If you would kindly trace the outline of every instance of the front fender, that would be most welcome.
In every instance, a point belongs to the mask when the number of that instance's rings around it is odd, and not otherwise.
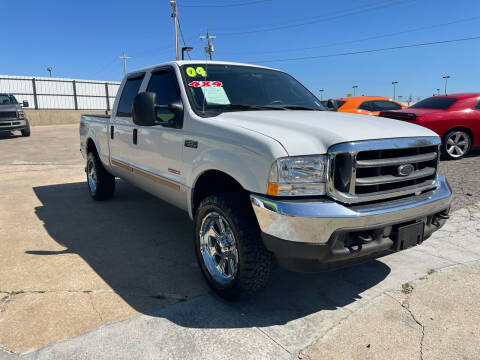
[[[270,160],[266,157],[241,147],[236,147],[234,151],[220,148],[210,149],[202,152],[192,161],[192,170],[187,181],[188,184],[192,184],[188,195],[189,213],[192,217],[192,211],[191,207],[195,185],[202,174],[208,171],[215,170],[224,173],[237,181],[245,190],[255,193],[265,193],[266,189],[269,171],[274,160]]]

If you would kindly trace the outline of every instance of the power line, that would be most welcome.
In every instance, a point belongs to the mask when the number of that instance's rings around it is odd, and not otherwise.
[[[317,45],[308,47],[296,48],[282,49],[266,51],[261,52],[255,51],[256,54],[264,54],[281,53],[289,51],[302,51],[334,46],[338,45],[342,45],[383,38],[415,32],[456,24],[480,19],[480,16],[474,16],[476,17],[464,18],[449,22],[436,24],[404,30],[396,32],[368,37],[345,41],[326,44]],[[227,54],[244,54],[245,50],[241,52],[227,52]]]
[[[366,8],[363,6],[351,11],[343,12],[339,15],[314,17],[309,19],[316,19],[298,23],[293,23],[285,25],[269,27],[265,28],[259,28],[255,30],[242,31],[236,32],[231,32],[221,33],[217,35],[229,36],[242,35],[254,34],[256,33],[281,30],[308,25],[321,22],[328,21],[359,14],[365,13],[371,11],[385,8],[403,3],[418,1],[416,0],[388,0]],[[341,11],[337,11],[336,13]]]
[[[417,47],[449,43],[460,42],[465,41],[476,40],[480,39],[480,36],[473,36],[475,37],[461,38],[448,40],[444,40],[431,42],[420,43],[383,48],[366,50],[355,51],[349,52],[330,54],[326,55],[310,56],[293,58],[287,58],[271,60],[259,60],[253,61],[259,63],[265,63],[280,62],[293,61],[313,59],[335,57],[351,55],[378,52],[392,50],[400,49]]]
[[[181,25],[180,18],[178,18],[178,22],[179,28],[180,33],[184,47],[186,46],[186,44],[183,33]],[[187,52],[187,55],[189,59],[190,61],[191,59],[189,52]],[[183,61],[183,58],[182,59]]]
[[[252,1],[239,3],[229,4],[215,4],[195,5],[182,5],[182,7],[189,8],[194,8],[203,7],[201,8],[209,7],[224,8],[231,7],[235,7],[251,5],[274,1],[272,0],[259,0],[255,1]]]

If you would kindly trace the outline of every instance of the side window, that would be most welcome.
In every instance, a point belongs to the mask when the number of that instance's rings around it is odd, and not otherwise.
[[[153,73],[146,91],[156,93],[157,97],[157,105],[168,105],[178,101],[180,97],[177,88],[175,81],[175,75],[171,72],[166,70]],[[157,122],[159,125],[171,127],[175,116],[172,112],[166,109],[158,108],[156,112]]]
[[[373,110],[372,109],[372,101],[366,101],[362,103],[358,108],[358,109],[362,110],[371,111],[375,111]]]
[[[479,110],[480,110],[480,101],[479,101],[474,108],[474,109]]]
[[[401,105],[398,104],[394,102],[386,100],[374,100],[370,101],[366,101],[359,106],[359,109],[375,112],[378,111],[399,110],[401,109]]]
[[[148,86],[147,92],[152,92],[156,93],[157,97],[157,105],[168,105],[179,100],[179,96],[174,76],[171,72],[167,71],[161,71],[159,72],[153,73]]]
[[[117,116],[130,117],[132,108],[133,101],[138,92],[143,80],[144,75],[140,77],[127,80],[122,93],[119,103],[117,111]]]
[[[374,101],[374,106],[375,110],[372,111],[383,111],[394,110],[398,110],[402,109],[401,105],[398,104],[392,101],[384,100],[376,100],[378,101]]]

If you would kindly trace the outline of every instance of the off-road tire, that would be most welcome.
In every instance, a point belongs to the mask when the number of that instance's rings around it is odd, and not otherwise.
[[[264,246],[260,234],[260,230],[252,208],[247,197],[236,193],[222,193],[222,194],[207,196],[199,205],[195,215],[194,244],[199,265],[205,278],[212,289],[222,298],[233,301],[249,297],[265,287],[269,281],[273,267],[274,257]],[[202,221],[210,212],[217,212],[226,219],[234,234],[237,247],[238,257],[237,270],[233,280],[224,285],[216,281],[210,274],[205,265],[200,249],[200,236]]]
[[[113,197],[115,189],[115,177],[106,171],[101,162],[96,152],[89,152],[87,156],[87,166],[86,170],[87,180],[87,184],[89,191],[90,195],[93,199],[98,201],[107,200]],[[90,164],[92,164],[95,168],[97,181],[94,189],[90,182],[88,173]]]
[[[26,124],[27,126],[22,130],[21,131],[22,137],[29,137],[31,133],[30,130],[30,126],[28,121],[27,119]]]

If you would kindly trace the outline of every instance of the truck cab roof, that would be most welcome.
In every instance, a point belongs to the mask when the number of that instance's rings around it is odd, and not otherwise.
[[[208,60],[202,59],[204,60],[180,60],[161,63],[138,69],[132,71],[127,73],[125,77],[135,74],[139,72],[151,71],[153,69],[164,66],[169,65],[176,65],[181,66],[191,64],[196,64],[201,63],[207,65],[205,66],[212,65],[227,65],[246,66],[266,69],[280,71],[282,71],[278,69],[252,64],[235,62],[221,61],[214,61]]]

